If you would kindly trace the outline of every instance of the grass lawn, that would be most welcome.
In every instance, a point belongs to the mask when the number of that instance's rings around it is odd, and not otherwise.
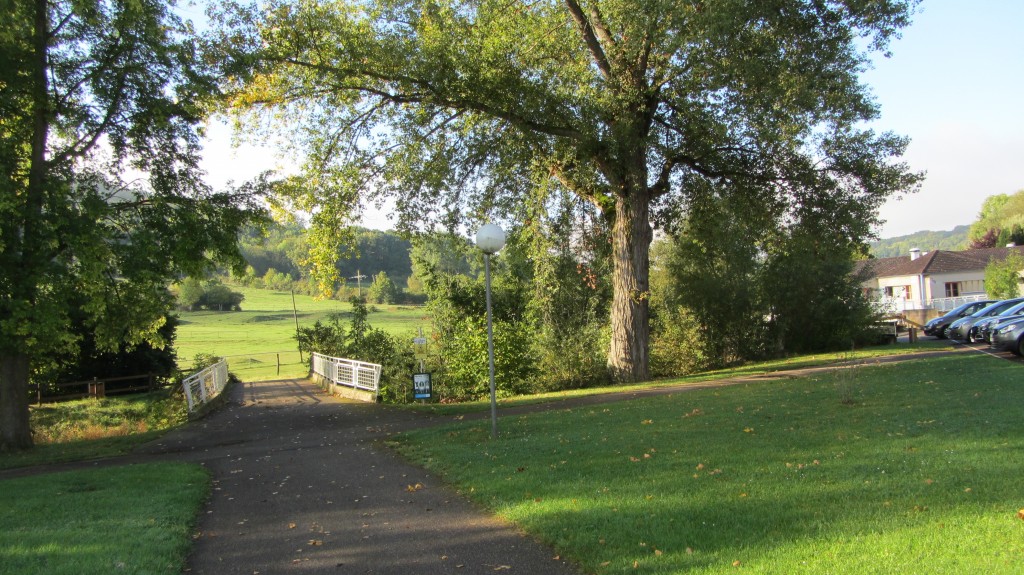
[[[1024,383],[1020,365],[978,354],[961,355],[834,371],[817,377],[771,381],[501,419],[499,440],[489,441],[490,421],[468,422],[401,435],[392,444],[409,458],[440,473],[463,493],[556,548],[557,553],[578,563],[587,573],[869,573],[990,574],[1024,573],[1024,522],[1017,515],[1024,506],[1024,429],[1020,408]]]
[[[190,545],[193,521],[210,487],[205,470],[198,466],[175,463],[160,463],[59,473],[0,481],[0,575],[104,575],[115,573],[180,574]]]
[[[126,453],[133,447],[153,439],[187,419],[187,411],[181,397],[168,397],[164,391],[150,394],[115,396],[100,399],[85,399],[30,407],[30,419],[36,446],[31,450],[13,453],[0,453],[0,469],[109,457]]]
[[[303,376],[307,373],[307,367],[300,361],[295,338],[295,323],[291,293],[231,286],[245,295],[241,312],[216,312],[212,311],[178,312],[181,324],[178,328],[176,346],[180,366],[188,368],[197,353],[205,353],[227,358],[230,370],[243,381]],[[430,326],[423,307],[371,304],[368,320],[372,326],[400,336],[408,336],[410,340],[421,326],[426,332]],[[334,300],[317,300],[309,296],[295,294],[295,300],[299,327],[310,327],[318,320],[325,320],[333,313],[350,314],[351,304]]]

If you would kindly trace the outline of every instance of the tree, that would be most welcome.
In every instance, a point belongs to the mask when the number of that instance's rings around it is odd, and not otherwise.
[[[398,289],[394,282],[389,278],[386,272],[380,271],[374,278],[368,289],[368,299],[376,303],[387,304],[395,304],[398,298]]]
[[[402,228],[483,220],[488,213],[513,217],[540,184],[557,185],[596,205],[609,225],[613,266],[609,368],[618,380],[640,380],[648,378],[649,254],[653,227],[681,216],[703,193],[732,193],[749,202],[794,210],[809,197],[857,201],[874,211],[887,196],[914,188],[920,178],[893,160],[905,150],[906,139],[865,129],[864,122],[879,117],[876,104],[856,75],[867,66],[868,51],[883,49],[907,22],[916,0],[786,0],[740,3],[664,0],[642,3],[624,0],[521,2],[515,0],[298,3],[277,0],[249,10],[230,4],[221,15],[215,47],[230,85],[229,107],[243,119],[275,121],[307,158],[302,186],[288,186],[297,206],[319,206],[313,228],[339,225],[362,202],[395,197]],[[333,267],[321,264],[318,278],[333,283]]]
[[[1000,247],[1012,242],[1020,246],[1024,240],[1024,231],[1021,231],[1024,226],[1024,189],[1011,195],[1005,194],[992,195],[986,198],[979,213],[978,218],[971,226],[969,231],[970,247],[974,249]]]
[[[0,296],[0,450],[24,449],[32,445],[27,399],[30,373],[53,354],[77,354],[78,337],[69,324],[79,311],[98,351],[111,351],[148,341],[158,348],[168,344],[161,332],[172,300],[165,286],[183,275],[202,275],[215,265],[240,263],[234,241],[242,225],[260,220],[255,182],[234,193],[212,193],[199,177],[197,128],[202,104],[215,87],[185,35],[187,31],[162,1],[102,2],[59,0],[4,2],[5,25],[0,35]],[[140,184],[125,183],[128,170]]]
[[[1021,286],[1022,280],[1021,273],[1024,269],[1024,257],[1018,252],[1012,251],[1002,260],[992,259],[986,267],[984,280],[987,294],[991,297],[997,299],[1007,299],[1021,296]]]
[[[205,288],[202,281],[196,278],[189,277],[181,281],[178,285],[177,293],[178,305],[193,312],[195,306],[201,302],[206,292]]]

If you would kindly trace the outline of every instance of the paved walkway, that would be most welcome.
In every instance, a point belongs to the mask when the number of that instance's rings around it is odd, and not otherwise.
[[[283,573],[465,574],[502,572],[534,574],[576,574],[575,568],[555,558],[551,550],[477,508],[430,473],[410,465],[373,443],[396,431],[429,424],[430,418],[404,411],[327,396],[309,382],[292,380],[235,385],[228,407],[144,447],[143,453],[202,463],[214,477],[213,493],[200,519],[187,573],[265,575]]]

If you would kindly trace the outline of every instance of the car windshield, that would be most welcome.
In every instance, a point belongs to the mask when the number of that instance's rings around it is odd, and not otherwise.
[[[1014,299],[1012,300],[1006,300],[995,303],[985,307],[971,315],[970,317],[979,318],[995,315],[1015,305],[1024,301],[1020,299]]]
[[[998,302],[992,301],[985,302],[969,302],[961,305],[946,313],[944,317],[952,318],[965,316],[968,315],[967,311],[971,311],[972,313],[986,306]],[[984,304],[980,307],[974,307],[980,304]]]
[[[1024,310],[1024,300],[1023,302],[1018,303],[1003,311],[998,313],[998,315],[1005,316],[1020,315]]]

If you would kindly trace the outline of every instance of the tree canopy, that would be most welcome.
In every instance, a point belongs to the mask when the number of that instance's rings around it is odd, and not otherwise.
[[[250,125],[282,129],[305,159],[303,186],[287,186],[295,206],[317,209],[313,228],[337,226],[362,202],[393,198],[404,228],[524,217],[530,205],[545,204],[553,190],[564,189],[596,205],[609,225],[613,268],[612,335],[607,364],[617,379],[636,380],[648,377],[649,253],[653,226],[671,225],[704,198],[735,196],[785,223],[788,213],[816,212],[840,224],[833,231],[857,242],[867,236],[881,202],[890,195],[914,189],[919,178],[896,160],[906,146],[906,139],[863,127],[878,116],[877,106],[858,76],[872,51],[882,50],[908,21],[916,0],[781,0],[741,3],[694,0],[550,0],[545,2],[430,0],[326,2],[274,0],[255,8],[224,4],[212,48],[220,58],[230,93],[229,108]],[[323,281],[336,272],[326,262],[320,268]]]
[[[199,61],[186,29],[161,0],[118,2],[34,0],[3,3],[5,22],[0,39],[0,241],[0,449],[20,449],[31,445],[27,403],[29,374],[47,354],[74,354],[83,329],[68,329],[73,318],[82,322],[98,352],[144,342],[165,346],[162,329],[172,300],[166,285],[181,275],[202,274],[219,262],[230,265],[241,262],[234,239],[241,226],[261,219],[257,182],[229,193],[215,193],[203,183],[198,166],[199,141],[196,127],[202,118],[202,106],[216,86]]]
[[[986,198],[976,221],[971,225],[969,234],[971,248],[986,248],[1003,246],[1011,242],[1017,245],[1024,245],[1024,189],[1012,194],[997,194]]]

